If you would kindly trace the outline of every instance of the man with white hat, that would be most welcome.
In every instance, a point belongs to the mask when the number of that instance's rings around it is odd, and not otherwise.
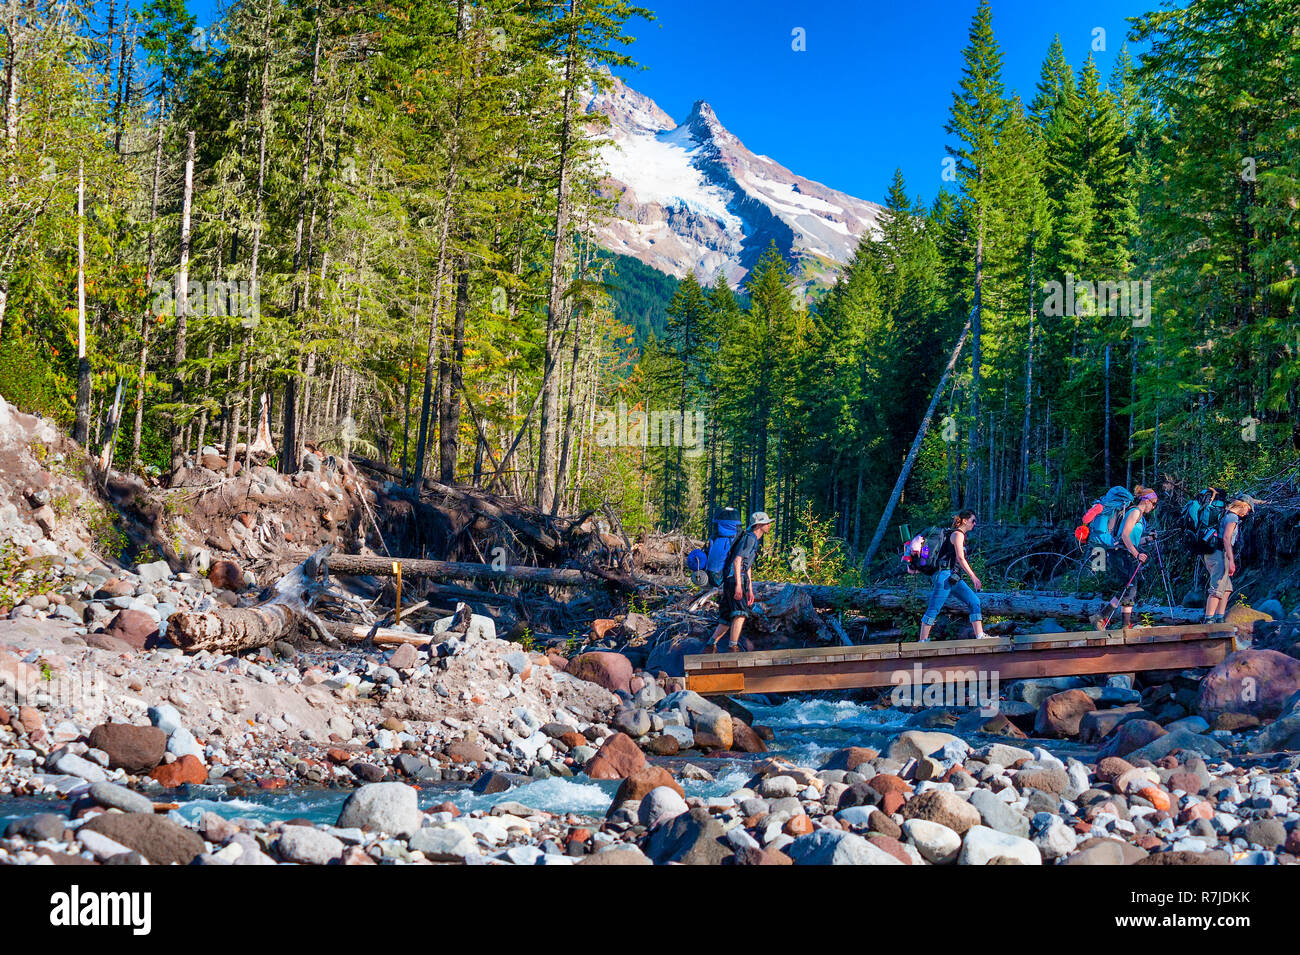
[[[752,565],[760,548],[760,542],[774,522],[765,512],[757,511],[752,514],[746,531],[738,535],[727,556],[719,599],[718,625],[709,642],[708,653],[717,652],[717,645],[723,634],[729,632],[728,652],[739,652],[741,630],[754,602],[751,574]]]

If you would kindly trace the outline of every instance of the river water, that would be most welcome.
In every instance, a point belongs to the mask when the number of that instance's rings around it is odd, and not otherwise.
[[[818,767],[832,751],[851,745],[882,748],[900,731],[914,725],[909,713],[892,708],[877,709],[851,701],[793,697],[770,706],[746,699],[755,723],[771,727],[776,737],[770,744],[770,755],[783,755],[799,765]],[[420,806],[427,808],[450,800],[462,811],[485,810],[501,802],[512,802],[554,813],[568,813],[599,818],[605,814],[620,783],[616,780],[593,780],[581,775],[570,778],[555,777],[523,783],[498,794],[481,795],[471,792],[466,783],[423,783],[419,789]],[[293,788],[266,791],[252,790],[240,797],[227,798],[213,787],[213,798],[195,798],[185,802],[175,812],[186,820],[195,821],[206,811],[229,818],[242,817],[264,820],[302,818],[333,825],[351,789]],[[661,761],[675,770],[688,762],[707,770],[715,779],[710,782],[678,778],[687,796],[706,798],[725,795],[742,786],[751,776],[752,756],[728,756],[720,757],[685,757]],[[44,798],[0,799],[0,832],[10,820],[41,812],[67,812],[68,802]],[[1061,755],[1087,755],[1079,746],[1052,740],[1051,749]],[[978,739],[968,738],[972,745],[979,745]]]

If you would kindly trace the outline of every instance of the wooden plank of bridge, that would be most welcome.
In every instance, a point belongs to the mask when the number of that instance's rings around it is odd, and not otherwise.
[[[996,671],[1001,680],[1216,666],[1234,649],[1236,628],[1230,624],[1173,626],[1111,631],[1082,631],[940,642],[795,649],[685,657],[688,688],[704,693],[745,692],[782,692],[886,686],[897,683],[896,674],[922,662],[927,670],[956,675],[972,670]]]

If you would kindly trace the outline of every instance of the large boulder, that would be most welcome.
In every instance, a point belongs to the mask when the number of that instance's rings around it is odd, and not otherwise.
[[[204,840],[196,833],[161,816],[150,813],[105,813],[96,816],[84,824],[83,830],[98,833],[138,853],[156,865],[178,864],[187,865],[205,850]]]
[[[648,672],[655,673],[663,672],[671,676],[685,676],[684,659],[685,655],[697,655],[705,652],[705,641],[699,638],[686,636],[681,636],[668,640],[658,640],[646,661],[645,668]]]
[[[722,840],[725,832],[723,825],[704,808],[696,808],[677,815],[655,828],[642,845],[645,854],[657,864],[675,863],[691,865],[717,865],[733,854],[733,850]]]
[[[1046,737],[1069,738],[1077,737],[1080,733],[1080,722],[1085,714],[1096,709],[1096,705],[1088,694],[1081,689],[1067,689],[1049,696],[1040,703],[1034,726],[1036,735]]]
[[[350,795],[343,806],[336,824],[341,828],[360,828],[364,830],[379,831],[393,835],[408,836],[420,828],[423,818],[417,802],[417,791],[411,786],[398,782],[383,782],[363,785]]]
[[[1209,672],[1202,682],[1198,699],[1198,711],[1211,724],[1222,713],[1243,713],[1266,719],[1276,718],[1281,712],[1285,701],[1300,689],[1300,661],[1277,651],[1248,649],[1234,652]]]
[[[107,753],[110,768],[119,768],[131,774],[140,775],[146,774],[159,765],[165,752],[168,737],[162,730],[154,726],[139,726],[122,723],[105,723],[93,728],[89,736],[89,746]]]
[[[623,733],[615,733],[608,737],[597,752],[586,764],[585,771],[591,779],[626,779],[645,767],[647,763],[644,754],[632,739]]]
[[[567,670],[570,675],[586,681],[595,683],[612,692],[621,691],[631,693],[630,685],[633,674],[632,662],[625,656],[619,653],[600,651],[584,653],[570,659]]]
[[[144,611],[129,609],[119,611],[105,628],[104,633],[110,638],[123,641],[136,649],[143,649],[160,634],[158,621]]]

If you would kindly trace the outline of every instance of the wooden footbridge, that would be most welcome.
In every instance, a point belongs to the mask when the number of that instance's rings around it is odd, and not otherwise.
[[[703,694],[764,693],[827,690],[888,686],[899,682],[899,673],[910,673],[919,665],[930,679],[937,670],[945,682],[969,680],[971,671],[996,672],[999,680],[1183,669],[1217,665],[1238,646],[1238,627],[1230,624],[1197,624],[1112,630],[1037,634],[950,641],[889,643],[685,656],[687,688]]]

